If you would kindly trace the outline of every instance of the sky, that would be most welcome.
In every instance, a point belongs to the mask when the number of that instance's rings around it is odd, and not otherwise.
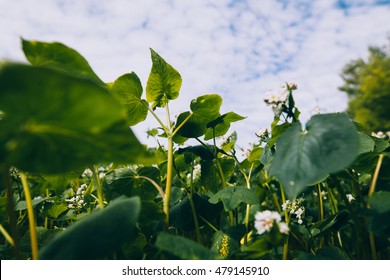
[[[353,59],[366,58],[369,46],[384,46],[390,34],[390,0],[198,0],[113,0],[109,1],[87,0],[0,0],[0,60],[26,61],[20,47],[20,38],[50,42],[59,41],[75,49],[84,56],[101,79],[109,83],[125,73],[133,71],[139,76],[145,89],[151,66],[149,47],[153,49],[181,73],[183,82],[179,98],[169,103],[172,116],[189,109],[190,100],[204,94],[217,93],[223,97],[222,114],[231,110],[247,118],[232,124],[231,130],[238,133],[238,146],[245,148],[257,140],[255,133],[262,128],[269,128],[273,118],[272,110],[264,104],[263,99],[268,90],[278,90],[283,82],[294,81],[299,86],[294,96],[302,115],[303,122],[309,117],[312,110],[318,106],[321,113],[339,112],[347,108],[347,95],[337,89],[342,83],[340,73],[344,65]],[[146,121],[132,128],[142,142],[152,146],[156,140],[146,139],[146,129],[157,128],[158,124],[150,114]]]

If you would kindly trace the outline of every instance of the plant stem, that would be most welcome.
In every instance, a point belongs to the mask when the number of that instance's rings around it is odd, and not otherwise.
[[[98,171],[98,169],[96,165],[95,165],[91,167],[92,172],[93,170],[94,180],[95,178],[97,192],[98,200],[99,207],[102,209],[104,208],[104,203],[103,192],[99,176]]]
[[[38,244],[37,240],[35,224],[35,220],[33,208],[32,201],[26,176],[24,173],[20,172],[20,175],[23,187],[26,202],[28,217],[29,223],[30,235],[32,254],[32,259],[37,261],[38,257]]]
[[[134,177],[135,178],[144,179],[150,182],[158,191],[161,197],[164,198],[165,196],[165,194],[162,188],[153,180],[145,176],[139,175]]]
[[[323,221],[324,219],[324,210],[323,205],[322,192],[320,183],[318,183],[317,186],[318,199],[318,203],[319,213],[318,212],[319,217],[319,221]],[[324,244],[324,237],[321,237],[320,240],[320,248],[322,248]]]
[[[4,167],[2,170],[3,185],[5,186],[6,193],[7,207],[7,211],[9,222],[11,236],[13,237],[14,244],[13,251],[14,259],[20,259],[20,239],[18,230],[17,225],[17,218],[15,212],[13,193],[9,172],[9,167]]]
[[[172,137],[168,136],[168,148],[167,169],[167,175],[166,182],[165,195],[163,205],[164,203],[163,208],[164,212],[166,215],[166,223],[167,227],[169,224],[169,207],[171,192],[172,180],[173,160],[173,142]]]
[[[287,260],[288,255],[289,239],[289,235],[288,235],[284,244],[283,249],[283,260]],[[284,189],[282,185],[280,183],[281,195],[282,199],[282,203],[284,204],[286,200],[285,195]],[[284,209],[285,215],[285,221],[287,225],[289,225],[290,219],[287,209],[285,211]]]
[[[9,244],[13,247],[15,246],[15,243],[11,236],[9,234],[4,227],[0,224],[0,231]]]
[[[194,194],[193,185],[193,160],[191,166],[191,170],[190,187],[189,200],[191,207],[194,223],[195,228],[196,236],[198,243],[201,243],[202,239],[201,237],[199,223],[195,206],[193,198],[193,192]]]
[[[244,242],[247,243],[247,239],[249,230],[249,224],[250,204],[247,204],[246,207],[245,224],[246,229],[246,233],[244,238]],[[250,168],[248,176],[246,174],[244,171],[241,171],[245,179],[246,183],[246,186],[249,190],[250,188],[250,180],[254,164],[255,163],[252,163]]]
[[[371,198],[375,191],[376,186],[379,173],[382,163],[384,156],[384,154],[380,154],[378,160],[373,176],[370,186],[368,194],[369,199]],[[376,252],[375,238],[374,233],[371,231],[369,231],[369,239],[370,243],[371,253],[373,259],[376,260],[378,259],[377,250]],[[370,205],[368,201],[367,208],[370,208]]]

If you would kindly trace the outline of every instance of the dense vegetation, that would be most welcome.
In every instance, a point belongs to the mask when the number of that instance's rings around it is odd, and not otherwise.
[[[146,98],[140,80],[135,73],[126,73],[111,83],[104,83],[93,71],[85,59],[74,50],[60,43],[48,43],[22,40],[23,50],[30,64],[3,62],[0,66],[0,187],[1,259],[275,259],[390,259],[390,208],[389,139],[375,137],[366,133],[344,113],[316,114],[306,123],[301,122],[292,94],[299,88],[293,83],[286,83],[279,91],[267,93],[264,100],[276,114],[270,128],[257,132],[258,140],[242,161],[235,146],[237,133],[227,134],[232,123],[246,120],[240,114],[233,112],[220,112],[222,97],[216,94],[201,95],[189,103],[189,110],[172,119],[169,109],[170,101],[178,98],[182,81],[180,74],[157,53],[151,49],[152,67],[146,86]],[[165,144],[149,149],[139,142],[129,127],[145,120],[149,116],[157,119],[159,127],[147,133]],[[166,115],[165,122],[155,113],[162,109]],[[194,139],[198,145],[188,145],[188,139]]]

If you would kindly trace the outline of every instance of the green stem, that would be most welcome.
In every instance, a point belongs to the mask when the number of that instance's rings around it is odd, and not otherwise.
[[[247,204],[246,207],[245,224],[246,229],[246,233],[244,238],[244,242],[247,243],[247,241],[249,230],[249,226],[250,204]],[[249,190],[250,188],[250,180],[254,164],[253,162],[250,167],[248,177],[244,171],[241,171],[245,179],[246,183],[246,186]]]
[[[283,248],[283,260],[287,260],[288,255],[289,239],[289,235],[288,235],[285,241]],[[281,195],[282,199],[282,203],[284,204],[286,200],[285,195],[284,189],[282,185],[280,183]],[[285,221],[287,225],[289,225],[290,219],[289,214],[287,210],[288,209],[284,210],[285,214]]]
[[[161,197],[164,198],[165,196],[163,189],[153,180],[145,176],[139,175],[134,177],[135,179],[139,178],[140,179],[144,179],[150,182],[158,191]]]
[[[35,224],[35,220],[32,202],[28,184],[27,179],[24,173],[20,172],[20,175],[23,187],[26,203],[28,215],[30,234],[31,245],[32,253],[32,259],[37,261],[38,257],[38,244],[37,240]]]
[[[9,244],[13,247],[15,246],[15,243],[11,236],[9,234],[4,227],[0,224],[0,231]]]
[[[102,209],[104,208],[104,200],[103,191],[100,180],[97,166],[95,165],[91,167],[91,169],[93,172],[94,177],[96,184],[97,194],[99,207]]]
[[[171,136],[173,137],[181,128],[192,116],[193,114],[193,112],[191,112],[178,127],[177,126],[173,132],[172,132]]]
[[[146,106],[151,113],[160,125],[165,132],[168,133],[168,129],[163,123],[161,120],[153,110],[153,109],[148,106]]]
[[[322,192],[320,183],[317,184],[318,203],[319,212],[318,215],[319,221],[323,221],[324,219],[324,210],[323,205]],[[320,247],[321,249],[324,245],[324,237],[321,237],[320,242]]]
[[[376,186],[379,173],[382,163],[384,156],[384,154],[380,154],[378,160],[373,176],[370,186],[368,194],[369,199],[371,198],[375,191]],[[371,250],[372,257],[374,260],[378,259],[377,250],[376,252],[375,238],[374,233],[371,231],[369,231],[369,238]],[[370,208],[370,204],[368,202],[367,207]]]
[[[193,188],[193,162],[192,160],[191,168],[190,187],[189,199],[191,207],[194,223],[195,228],[196,236],[198,243],[201,243],[202,239],[201,240],[201,235],[200,230],[199,223],[195,206],[193,198],[194,189]]]
[[[218,232],[218,229],[207,220],[203,217],[199,215],[199,218],[204,222],[212,229],[216,232]]]
[[[13,238],[14,244],[13,251],[14,259],[19,259],[20,257],[20,239],[18,230],[17,225],[17,219],[15,211],[15,207],[14,202],[12,185],[11,184],[9,172],[9,168],[7,167],[2,170],[2,171],[3,182],[2,182],[5,187],[6,192],[7,208],[8,219],[9,219],[10,232]]]
[[[168,227],[169,223],[169,207],[171,192],[172,181],[173,161],[173,141],[171,137],[169,135],[168,140],[168,148],[167,169],[167,175],[166,182],[165,195],[163,204],[163,208],[164,212],[166,215],[166,224]]]

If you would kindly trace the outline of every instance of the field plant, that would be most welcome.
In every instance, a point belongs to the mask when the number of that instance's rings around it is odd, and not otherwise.
[[[124,74],[113,82],[105,83],[93,71],[85,59],[76,51],[62,44],[22,40],[22,48],[29,63],[0,62],[0,259],[290,259],[390,259],[390,182],[389,137],[385,134],[374,136],[343,113],[317,114],[303,122],[293,96],[299,89],[295,83],[287,82],[279,90],[265,94],[264,101],[274,113],[274,119],[269,128],[258,130],[256,141],[244,157],[236,144],[237,133],[228,134],[231,124],[246,118],[235,112],[220,112],[222,97],[217,94],[204,94],[192,100],[187,111],[173,118],[169,108],[179,96],[182,80],[178,71],[151,48],[152,68],[144,91],[140,80],[134,72]],[[155,148],[142,145],[130,128],[148,118],[156,118],[159,126],[146,132],[157,141]]]

